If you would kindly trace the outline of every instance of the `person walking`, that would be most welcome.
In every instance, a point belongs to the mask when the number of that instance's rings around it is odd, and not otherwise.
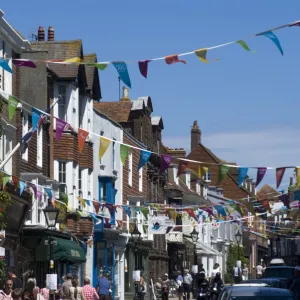
[[[169,299],[170,283],[169,277],[167,273],[165,273],[162,279],[162,300],[167,300]]]
[[[259,263],[256,267],[256,275],[257,279],[258,279],[262,278],[263,272],[263,268],[261,264]]]
[[[69,288],[70,292],[70,296],[71,300],[85,300],[84,295],[83,297],[83,292],[81,287],[79,287],[79,284],[78,279],[73,279],[72,282],[72,287]]]
[[[139,298],[140,300],[144,300],[144,298],[147,292],[147,285],[146,283],[143,275],[141,275],[140,278],[139,286],[140,286],[139,294]]]
[[[110,287],[111,283],[110,282],[107,278],[107,275],[104,273],[102,273],[100,277],[98,279],[97,291],[99,295],[100,300],[109,300],[110,296]]]
[[[60,290],[60,294],[63,299],[70,299],[70,288],[72,287],[72,283],[73,275],[70,273],[69,273],[65,276],[64,277],[64,281],[62,285],[61,286]]]
[[[211,280],[215,277],[217,273],[221,273],[220,266],[218,263],[215,263],[211,274]]]
[[[13,282],[13,288],[12,288],[13,290],[19,288],[17,289],[23,288],[23,284],[21,280],[16,276],[14,271],[11,269],[9,269],[7,275],[8,273],[8,278],[12,280]]]
[[[248,277],[249,271],[246,264],[243,265],[242,274],[242,279],[243,281],[248,280]]]
[[[0,290],[0,300],[10,300],[14,299],[12,297],[12,293],[13,281],[11,279],[7,279],[4,284],[4,290]]]
[[[83,291],[83,295],[85,299],[86,300],[98,300],[99,298],[98,293],[97,293],[95,288],[90,285],[90,280],[87,278],[85,278],[84,281],[84,285],[82,289]]]
[[[189,300],[190,299],[190,295],[193,279],[191,275],[190,274],[188,269],[186,269],[184,270],[183,283],[184,292],[185,296],[185,300]]]
[[[183,283],[183,276],[181,274],[180,272],[176,279],[177,289],[178,300],[181,300],[184,292]]]
[[[236,265],[233,269],[234,283],[237,284],[241,282],[241,277],[242,271],[240,267],[239,267],[237,263]]]

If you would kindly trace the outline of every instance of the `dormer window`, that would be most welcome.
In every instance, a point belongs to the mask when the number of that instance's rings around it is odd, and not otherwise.
[[[209,171],[203,176],[203,180],[207,182],[211,182],[211,172]]]

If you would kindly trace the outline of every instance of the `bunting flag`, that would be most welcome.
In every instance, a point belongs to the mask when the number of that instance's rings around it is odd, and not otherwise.
[[[33,107],[32,108],[32,129],[33,131],[36,130],[38,122],[42,113],[42,112],[37,109]]]
[[[215,208],[217,210],[218,214],[224,217],[228,216],[227,215],[226,211],[224,207],[225,206],[217,205],[213,208]]]
[[[179,55],[169,55],[171,56],[166,56],[165,59],[165,61],[168,65],[180,62],[186,64],[186,61],[184,60],[180,60],[178,56]]]
[[[86,199],[84,199],[84,200],[86,204],[86,205],[91,206],[90,200]]]
[[[91,67],[95,67],[99,69],[101,71],[105,70],[108,65],[109,64],[101,63],[86,63],[87,66]]]
[[[125,62],[112,62],[112,63],[117,71],[121,80],[130,88],[131,88],[131,83],[129,75],[127,66]]]
[[[42,192],[38,191],[36,193],[36,197],[40,202],[42,199]]]
[[[122,164],[123,165],[125,165],[125,162],[129,152],[130,147],[127,146],[123,144],[121,144],[120,147],[120,156]]]
[[[78,201],[80,202],[83,207],[86,207],[86,204],[83,198],[81,197],[77,197]]]
[[[10,180],[10,176],[5,174],[3,178],[3,186],[7,186],[6,185]]]
[[[221,185],[220,184],[223,180],[229,171],[229,166],[225,165],[220,165],[219,168],[218,178],[217,185]]]
[[[8,63],[4,58],[0,58],[0,67],[1,67],[6,71],[12,74],[13,73],[11,68]]]
[[[120,229],[123,225],[123,221],[121,220],[117,220],[118,229],[119,227]]]
[[[202,179],[203,179],[206,174],[208,173],[208,169],[207,167],[199,166],[198,171],[198,177]]]
[[[164,173],[168,168],[172,160],[172,156],[166,154],[162,154],[160,158],[160,173]]]
[[[34,193],[34,196],[37,197],[37,189],[36,185],[32,183],[28,183],[28,186],[31,187]]]
[[[13,120],[12,119],[15,113],[17,107],[19,103],[20,103],[18,99],[10,95],[9,94],[8,105],[8,110],[9,116],[9,120]]]
[[[135,210],[137,214],[140,214],[140,208],[139,207],[135,207]]]
[[[85,142],[87,137],[88,137],[89,134],[90,133],[80,128],[78,130],[78,147],[79,153],[81,153],[84,147]]]
[[[242,168],[239,168],[238,175],[238,185],[239,187],[242,186],[243,183],[246,177],[248,172],[248,168],[244,167],[240,167]]]
[[[44,190],[47,194],[49,199],[52,199],[52,189],[50,188],[44,188]]]
[[[235,42],[240,45],[246,50],[252,52],[250,48],[248,46],[245,41],[241,40],[239,40]]]
[[[18,67],[24,67],[35,68],[37,67],[33,62],[29,60],[25,60],[19,59],[18,60],[14,59],[12,61],[14,65],[16,65]]]
[[[143,225],[143,230],[144,234],[147,234],[148,232],[148,225]]]
[[[171,218],[174,222],[176,222],[177,214],[178,216],[176,209],[169,209],[169,214]]]
[[[130,207],[127,206],[127,205],[123,205],[121,206],[122,208],[130,219],[131,216],[131,212]]]
[[[285,172],[285,169],[287,168],[282,167],[281,168],[277,168],[276,171],[276,183],[277,189],[278,189],[280,185]]]
[[[148,208],[142,208],[140,209],[146,220],[148,220],[149,210]]]
[[[279,40],[275,34],[271,31],[266,31],[268,32],[265,32],[257,34],[257,36],[263,35],[264,36],[268,38],[276,45],[278,49],[281,53],[283,56],[283,50],[279,41]]]
[[[205,48],[201,49],[199,49],[194,51],[197,56],[202,62],[207,63],[208,63],[207,58],[206,60],[207,53],[207,49]]]
[[[149,151],[145,150],[141,150],[140,153],[140,157],[138,166],[138,170],[142,168],[148,161],[152,153]]]
[[[180,160],[179,163],[178,167],[177,176],[178,177],[183,174],[186,170],[188,165],[188,162],[186,161]]]
[[[267,168],[265,167],[260,167],[257,169],[257,173],[256,186],[257,187],[263,179],[267,170]]]
[[[296,175],[296,184],[299,188],[300,184],[300,167],[296,167],[295,169]]]
[[[26,186],[26,184],[24,182],[20,181],[19,182],[20,196],[21,196]]]
[[[105,205],[109,211],[109,212],[112,217],[115,211],[115,206],[113,204],[107,203]]]
[[[194,210],[190,208],[185,208],[184,211],[188,213],[189,216],[193,218],[197,221],[197,216],[195,214]]]
[[[56,208],[56,203],[55,199],[53,199],[52,198],[51,203],[54,208]]]
[[[140,61],[138,62],[139,68],[141,75],[145,77],[146,79],[147,77],[148,67],[148,63],[152,61],[150,60],[143,60],[145,61]]]
[[[70,129],[70,125],[66,122],[58,118],[54,118],[56,119],[56,140],[59,141],[61,137],[64,130],[68,130]]]
[[[100,161],[108,148],[111,142],[112,141],[104,137],[100,137],[99,154],[99,159]]]
[[[71,63],[78,63],[82,62],[82,59],[79,57],[73,57],[75,58],[65,59],[64,62]]]
[[[100,205],[100,203],[95,201],[93,201],[93,205],[97,214],[99,213]]]

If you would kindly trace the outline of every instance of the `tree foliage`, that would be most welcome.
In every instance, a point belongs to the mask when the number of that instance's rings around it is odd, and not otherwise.
[[[229,244],[227,261],[225,277],[224,278],[226,283],[234,283],[233,269],[236,264],[236,262],[238,259],[238,246],[239,248],[239,257],[241,261],[242,265],[244,264],[248,265],[248,259],[244,257],[244,251],[243,247],[236,245],[238,244]]]
[[[0,284],[2,284],[6,278],[6,265],[5,260],[0,260]],[[2,285],[1,288],[2,290]]]

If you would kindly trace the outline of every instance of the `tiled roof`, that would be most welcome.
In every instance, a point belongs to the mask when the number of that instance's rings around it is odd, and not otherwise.
[[[130,101],[122,101],[118,102],[94,102],[94,109],[99,112],[104,114],[110,118],[117,122],[126,122],[128,121],[132,106],[132,102]]]
[[[277,191],[269,185],[267,184],[266,184],[260,188],[257,192],[258,197],[259,196],[261,196],[265,195],[265,197],[269,200],[271,200],[275,198],[276,197],[278,199],[276,196],[280,196],[281,194],[281,193]]]
[[[31,45],[32,50],[47,51],[48,53],[48,59],[64,60],[77,57],[83,59],[82,46],[82,40],[71,40],[69,41],[45,41],[33,42]],[[62,64],[49,64],[49,69],[56,74],[59,78],[76,78],[78,73],[79,66],[75,64],[64,65]]]
[[[88,87],[86,88],[91,89],[93,88],[94,77],[95,67],[85,66],[86,72],[87,83]],[[93,63],[97,62],[97,55],[94,53],[90,54],[85,54],[84,56],[84,60],[85,62],[89,62]]]

